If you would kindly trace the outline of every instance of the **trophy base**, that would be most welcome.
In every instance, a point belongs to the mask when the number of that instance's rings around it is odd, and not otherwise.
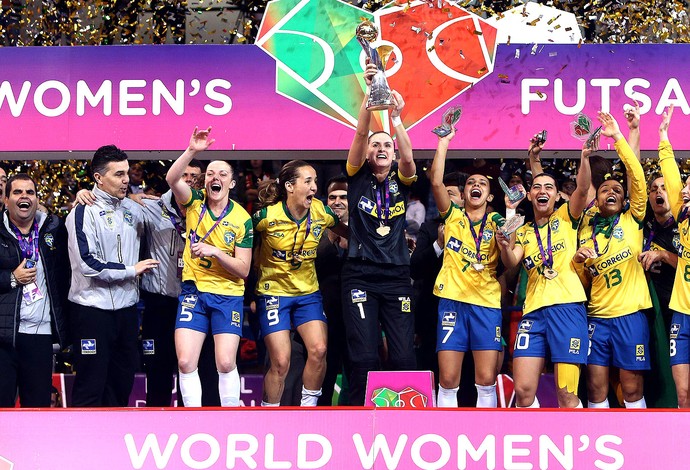
[[[370,111],[389,110],[394,106],[392,102],[388,101],[378,101],[374,102],[369,102],[368,101],[366,109]]]

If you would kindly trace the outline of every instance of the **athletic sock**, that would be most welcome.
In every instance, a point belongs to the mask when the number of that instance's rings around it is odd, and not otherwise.
[[[322,394],[322,389],[316,390],[308,390],[303,385],[301,396],[301,402],[300,406],[305,407],[313,407],[317,406],[318,399]]]
[[[624,400],[625,407],[628,409],[646,409],[647,407],[646,402],[644,396],[641,399],[633,402],[628,402]]]
[[[540,403],[538,399],[535,394],[534,400],[532,404],[528,406],[522,406],[516,405],[516,408],[540,408]]]
[[[179,386],[183,401],[185,407],[201,407],[202,397],[202,389],[200,379],[198,373],[198,369],[196,369],[192,372],[188,373],[179,372]]]
[[[447,389],[439,385],[439,388],[437,398],[437,407],[452,408],[458,408],[457,393],[460,387],[456,387],[451,389]]]
[[[476,408],[497,408],[496,383],[486,386],[475,384],[477,391],[477,397]]]
[[[608,398],[603,401],[598,403],[594,403],[590,401],[588,401],[588,408],[596,408],[605,409],[610,408]]]
[[[219,372],[219,393],[222,407],[236,407],[240,406],[240,379],[237,367],[230,372],[224,373]]]

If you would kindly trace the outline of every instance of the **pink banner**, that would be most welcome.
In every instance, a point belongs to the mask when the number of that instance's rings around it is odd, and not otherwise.
[[[129,469],[229,468],[236,469],[411,469],[493,468],[516,469],[544,468],[555,469],[613,469],[686,468],[690,455],[683,430],[687,424],[688,414],[682,411],[516,410],[417,410],[354,408],[305,410],[292,409],[187,410],[91,410],[3,411],[0,417],[0,456],[0,468],[53,468],[90,469],[98,468]]]
[[[279,62],[257,45],[215,46],[211,45],[47,48],[0,48],[0,152],[88,152],[111,142],[129,151],[175,151],[183,149],[194,126],[214,125],[215,150],[237,151],[222,155],[226,158],[249,158],[241,152],[262,152],[262,158],[343,158],[352,140],[354,118],[361,99],[360,45],[356,44],[344,51],[351,66],[346,71],[332,70],[332,76],[323,73],[305,85],[283,61]],[[659,142],[656,130],[665,106],[677,106],[670,137],[676,149],[690,149],[690,134],[681,130],[690,111],[686,64],[690,46],[686,44],[564,45],[500,45],[495,52],[482,42],[474,48],[487,56],[471,70],[483,72],[471,80],[472,87],[452,87],[443,77],[457,75],[457,70],[433,60],[439,70],[435,83],[441,83],[445,94],[431,93],[415,97],[415,84],[431,80],[414,73],[416,61],[433,52],[399,50],[405,56],[406,72],[389,69],[390,81],[409,94],[403,117],[416,150],[434,150],[438,140],[431,130],[441,122],[443,111],[451,106],[463,106],[458,137],[452,143],[450,156],[461,154],[499,157],[514,149],[523,152],[531,135],[543,129],[549,130],[548,151],[577,151],[582,144],[570,135],[570,124],[581,111],[594,119],[598,109],[612,110],[624,128],[623,105],[638,100],[642,111],[642,148],[653,152]],[[285,45],[284,55],[298,58],[297,65],[310,62],[293,49],[312,41]],[[404,38],[395,30],[386,32],[390,42],[401,47]],[[346,88],[337,81],[337,72],[353,77]],[[423,37],[406,28],[405,44]],[[330,95],[309,88],[319,84],[328,88]],[[470,62],[470,49],[465,47],[463,56]],[[418,7],[416,15],[429,10]],[[452,34],[468,30],[464,26]]]

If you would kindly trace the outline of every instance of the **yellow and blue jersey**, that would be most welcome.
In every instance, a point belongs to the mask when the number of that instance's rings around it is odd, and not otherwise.
[[[442,267],[437,277],[433,293],[439,297],[485,307],[500,308],[501,293],[499,284],[496,278],[496,271],[500,254],[496,241],[496,231],[502,226],[505,221],[501,215],[495,212],[487,214],[485,226],[481,236],[478,260],[477,253],[477,244],[469,226],[470,222],[464,210],[453,203],[443,216],[445,225],[445,247]],[[479,236],[481,221],[472,224],[477,235]],[[480,270],[475,269],[476,264],[480,264],[484,267]]]
[[[308,213],[302,220],[295,220],[289,212],[285,202],[278,202],[262,209],[253,215],[254,230],[261,235],[261,247],[258,255],[260,270],[256,291],[262,295],[293,296],[309,294],[318,291],[318,283],[314,263],[319,242],[326,228],[334,227],[338,222],[337,216],[318,199],[313,199]]]
[[[219,248],[231,256],[235,256],[235,248],[251,248],[253,244],[253,231],[251,218],[244,208],[232,200],[228,200],[230,207],[223,218],[209,234],[208,231],[213,227],[221,214],[213,214],[208,208],[199,222],[206,198],[205,191],[192,190],[190,198],[184,205],[186,208],[187,234],[183,256],[184,267],[182,274],[182,281],[193,281],[199,291],[217,294],[240,296],[244,294],[244,279],[230,274],[215,258],[197,257],[192,257],[190,246],[190,232],[195,232],[197,237],[201,240],[208,233],[208,237],[203,241]]]
[[[567,303],[582,302],[586,301],[586,294],[572,260],[577,250],[577,233],[579,220],[571,216],[569,210],[569,204],[564,204],[551,215],[547,224],[536,228],[539,232],[545,254],[547,249],[548,232],[551,231],[551,242],[553,261],[552,269],[558,274],[553,278],[548,280],[544,275],[545,267],[535,233],[535,223],[531,222],[518,229],[516,235],[516,245],[520,245],[524,251],[522,264],[527,271],[528,275],[525,303],[522,312],[526,314],[543,307]]]

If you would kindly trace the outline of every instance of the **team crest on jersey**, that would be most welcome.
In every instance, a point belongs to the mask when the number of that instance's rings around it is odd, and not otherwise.
[[[282,260],[286,260],[287,258],[287,253],[286,251],[273,249],[272,252],[272,256],[275,258]]]
[[[522,320],[519,325],[518,330],[519,333],[525,332],[529,332],[530,331],[532,327],[534,322],[531,320]]]
[[[444,312],[441,320],[442,324],[442,326],[455,326],[457,317],[457,313],[455,312]]]
[[[154,339],[143,339],[142,342],[142,350],[144,355],[155,355],[155,343]]]
[[[411,302],[410,297],[397,297],[399,298],[397,299],[401,301],[401,311],[404,313],[410,313],[411,311]]]
[[[590,339],[592,338],[595,331],[595,324],[591,323],[589,323],[588,326],[588,336]]]
[[[46,233],[44,236],[44,240],[47,246],[52,250],[54,250],[55,249],[54,244],[54,238],[52,234],[50,233]]]
[[[323,229],[321,225],[315,225],[313,228],[313,234],[315,239],[318,241],[322,233]]]
[[[125,210],[123,216],[124,222],[128,224],[129,226],[133,226],[133,215],[131,211],[127,210]]]
[[[581,342],[580,338],[572,338],[571,336],[570,340],[569,351],[570,354],[580,354]]]
[[[81,355],[97,355],[97,344],[95,339],[81,339],[80,343],[81,345]]]
[[[230,231],[226,231],[223,236],[225,244],[229,246],[230,245],[232,244],[235,239],[235,235],[234,233]]]
[[[461,248],[462,244],[462,242],[454,237],[451,236],[449,240],[446,245],[447,248],[455,252],[459,252]]]
[[[389,193],[393,194],[397,194],[399,192],[399,188],[397,183],[396,181],[391,179],[390,181],[389,179]]]
[[[232,322],[233,326],[240,326],[241,322],[241,317],[240,312],[236,311],[232,311]]]
[[[489,229],[485,229],[485,230],[482,237],[483,242],[489,242],[491,239],[493,235],[493,231]]]
[[[645,354],[645,349],[644,344],[640,344],[636,345],[636,353],[635,351],[636,357],[636,361],[638,362],[642,362],[646,361]]]
[[[555,232],[558,231],[559,226],[560,224],[559,219],[554,219],[551,223],[551,230]]]
[[[352,303],[362,303],[367,301],[367,295],[366,291],[363,291],[359,289],[352,289],[351,292],[351,299]]]
[[[670,328],[670,336],[669,334],[670,339],[675,339],[677,338],[680,331],[681,324],[673,323]]]
[[[612,233],[612,236],[617,239],[619,240],[623,238],[624,234],[622,227],[615,227]]]

